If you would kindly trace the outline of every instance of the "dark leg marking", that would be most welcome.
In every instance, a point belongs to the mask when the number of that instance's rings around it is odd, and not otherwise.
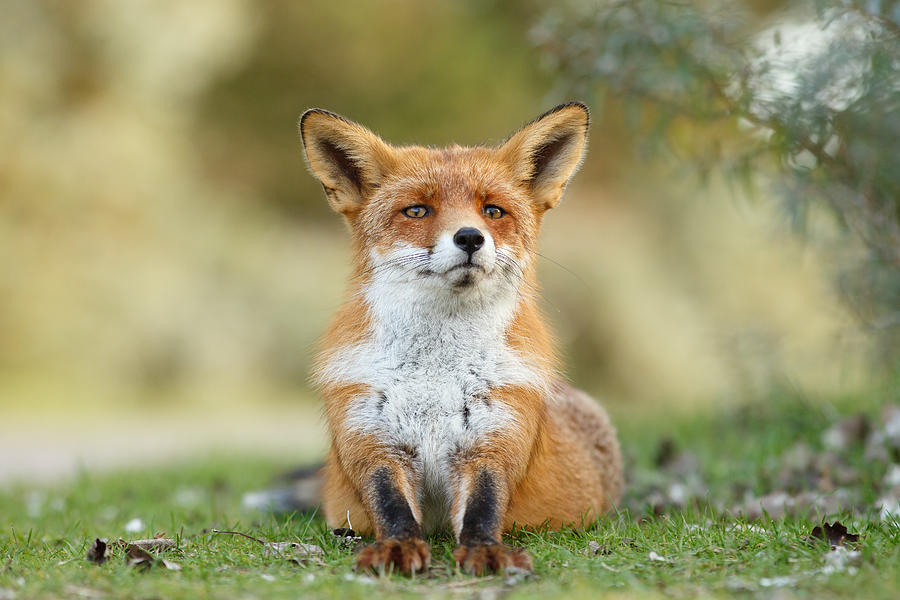
[[[386,395],[383,391],[379,393],[379,397],[377,405],[377,408],[379,412],[383,411],[383,409],[388,400],[388,399]]]
[[[494,534],[499,524],[496,490],[493,479],[489,472],[483,470],[477,477],[471,494],[468,500],[459,539],[461,544],[485,544],[498,542]]]
[[[467,403],[464,405],[463,414],[463,423],[465,428],[469,428],[470,409]]]
[[[393,483],[390,470],[384,467],[375,471],[371,478],[374,495],[374,506],[377,518],[382,526],[385,533],[385,537],[401,539],[422,537],[422,529],[414,517],[408,503]]]
[[[468,500],[459,539],[459,545],[453,553],[455,561],[463,571],[477,575],[515,568],[530,572],[533,570],[531,558],[523,548],[508,548],[499,540],[500,518],[496,484],[491,474],[487,471],[481,471],[476,478],[471,495]]]
[[[410,506],[392,481],[390,468],[383,467],[375,470],[369,481],[373,504],[374,517],[381,534],[376,542],[362,548],[357,556],[356,568],[380,571],[395,569],[402,573],[409,574],[427,570],[430,560],[430,548],[423,538],[421,528],[413,516]]]

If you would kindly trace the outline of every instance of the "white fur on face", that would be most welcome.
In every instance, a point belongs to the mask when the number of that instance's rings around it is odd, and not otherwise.
[[[395,284],[415,281],[424,298],[430,292],[436,299],[440,296],[448,307],[458,304],[479,304],[505,291],[515,292],[521,283],[522,271],[519,259],[508,250],[497,247],[490,233],[482,231],[485,239],[483,246],[473,254],[470,263],[468,254],[454,243],[453,237],[458,228],[441,234],[432,248],[424,248],[401,242],[395,243],[389,252],[382,254],[375,250],[370,251],[370,268],[373,273],[373,285]]]
[[[454,245],[451,234],[442,236],[432,251],[400,244],[384,257],[373,253],[372,280],[363,291],[373,329],[367,341],[332,350],[319,374],[320,383],[364,383],[372,392],[356,399],[348,411],[347,426],[352,430],[375,435],[385,443],[409,453],[415,477],[420,483],[420,500],[426,530],[449,525],[452,496],[460,483],[451,466],[455,456],[480,444],[489,434],[517,426],[515,416],[506,404],[492,398],[492,391],[505,386],[544,387],[546,380],[542,367],[507,346],[504,335],[517,310],[522,277],[510,276],[510,258],[486,234],[484,246],[472,256],[475,267],[461,268],[468,258],[466,253]],[[458,285],[467,275],[473,278],[468,285]]]
[[[468,264],[468,254],[453,242],[454,232],[445,232],[439,238],[431,252],[430,259],[430,269],[435,275],[442,276],[447,283],[453,286],[468,285],[478,285],[493,275],[497,275],[494,271],[497,265],[496,250],[493,238],[489,232],[482,232],[485,239],[483,246],[472,255],[471,264]]]

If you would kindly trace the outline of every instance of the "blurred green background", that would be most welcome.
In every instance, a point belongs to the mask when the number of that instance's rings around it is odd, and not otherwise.
[[[213,447],[314,457],[324,445],[317,400],[306,383],[315,342],[338,305],[349,264],[345,228],[303,165],[296,123],[303,110],[314,105],[347,115],[395,143],[497,142],[539,113],[570,98],[573,89],[551,53],[555,35],[542,2],[405,0],[334,2],[195,0],[191,2],[4,0],[0,35],[0,477],[53,475],[73,469],[179,456]],[[602,398],[620,420],[647,411],[689,410],[761,398],[775,386],[827,397],[864,391],[879,380],[871,358],[872,340],[835,291],[834,276],[843,259],[864,252],[862,245],[813,213],[816,237],[795,235],[776,202],[715,176],[702,183],[683,166],[636,152],[636,129],[627,125],[627,95],[599,101],[589,85],[582,91],[595,110],[588,157],[564,201],[545,221],[540,274],[545,291],[545,310],[559,338],[572,381]],[[682,146],[704,145],[710,134],[687,129]],[[757,3],[763,14],[774,3]]]

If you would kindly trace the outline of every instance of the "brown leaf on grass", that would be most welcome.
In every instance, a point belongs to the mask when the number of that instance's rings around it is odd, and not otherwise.
[[[118,543],[125,551],[125,560],[127,565],[133,567],[144,570],[148,569],[155,565],[160,566],[168,570],[181,571],[181,565],[175,562],[159,558],[150,552],[150,550],[161,551],[174,549],[177,547],[174,540],[159,538],[138,540],[131,542],[120,539]]]
[[[125,550],[125,555],[126,565],[144,570],[149,569],[154,563],[156,559],[150,552],[138,546],[125,542],[123,546]],[[125,541],[120,539],[120,544]]]
[[[110,549],[106,541],[96,538],[89,548],[86,556],[87,560],[96,564],[103,564],[109,559],[110,553]]]
[[[833,549],[848,543],[856,543],[860,539],[858,534],[849,533],[846,527],[838,521],[831,524],[826,523],[828,522],[823,522],[823,526],[815,526],[810,535],[810,540],[826,540]]]

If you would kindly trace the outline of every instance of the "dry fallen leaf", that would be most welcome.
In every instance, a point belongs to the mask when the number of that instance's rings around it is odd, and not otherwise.
[[[160,565],[168,570],[181,571],[181,564],[164,559],[158,558],[148,550],[163,551],[174,549],[177,547],[174,540],[162,538],[155,538],[153,539],[136,540],[132,542],[120,539],[118,543],[125,551],[125,557],[126,563],[130,566],[146,570],[155,565]]]
[[[293,560],[319,557],[324,556],[324,552],[322,548],[316,545],[296,542],[266,542],[263,556],[279,555]]]
[[[103,564],[109,559],[110,553],[110,549],[105,539],[103,540],[96,538],[89,548],[86,556],[87,560],[96,564]]]
[[[155,561],[154,556],[144,549],[138,546],[124,542],[126,565],[146,570],[150,568]]]
[[[297,542],[268,542],[254,537],[242,532],[212,529],[211,532],[217,534],[224,534],[239,535],[257,542],[264,546],[263,556],[267,557],[276,556],[288,559],[299,564],[307,562],[311,562],[318,565],[325,565],[320,557],[324,556],[324,550],[320,547],[316,545]]]
[[[849,533],[846,527],[838,521],[831,524],[823,523],[823,526],[815,526],[811,533],[810,539],[826,540],[833,548],[843,546],[847,543],[855,543],[860,539],[858,534]]]

